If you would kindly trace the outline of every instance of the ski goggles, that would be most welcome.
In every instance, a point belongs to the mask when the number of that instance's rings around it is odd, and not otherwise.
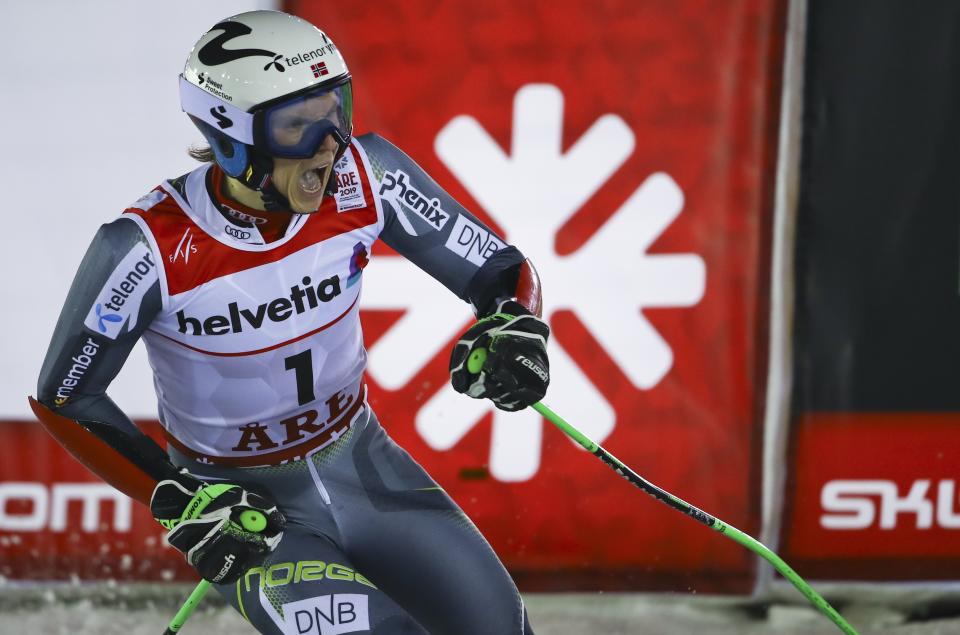
[[[315,155],[328,135],[332,135],[340,151],[349,143],[352,131],[352,88],[350,76],[346,75],[334,84],[317,86],[258,105],[250,112],[243,111],[225,102],[181,77],[181,104],[184,111],[202,120],[224,134],[242,143],[253,146],[265,154],[275,157],[296,159],[309,158]]]

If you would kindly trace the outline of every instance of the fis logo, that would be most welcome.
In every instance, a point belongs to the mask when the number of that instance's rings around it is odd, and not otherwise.
[[[185,232],[178,244],[173,254],[168,255],[168,260],[172,263],[176,263],[179,257],[184,263],[188,263],[191,254],[197,253],[198,249],[196,245],[193,245],[193,238],[191,234],[191,228],[188,228]]]
[[[402,215],[404,208],[419,215],[435,230],[439,231],[444,227],[450,216],[442,209],[439,199],[427,197],[414,186],[409,176],[401,170],[396,170],[391,173],[384,173],[383,178],[379,192],[380,196],[392,204],[398,215]]]
[[[96,300],[89,310],[84,323],[87,328],[111,339],[116,339],[125,325],[129,322],[129,328],[135,327],[142,298],[158,279],[157,269],[152,254],[145,244],[138,244],[123,258],[98,294]]]

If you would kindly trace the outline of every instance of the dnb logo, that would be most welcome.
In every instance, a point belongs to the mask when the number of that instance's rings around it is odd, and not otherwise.
[[[563,95],[554,85],[533,84],[522,87],[515,96],[511,152],[508,156],[475,118],[456,116],[437,135],[434,146],[439,157],[506,235],[536,266],[544,283],[543,314],[547,321],[556,310],[571,310],[637,389],[656,387],[674,365],[671,346],[644,317],[642,308],[689,307],[699,303],[705,291],[706,265],[697,254],[646,253],[655,240],[679,217],[684,205],[684,194],[668,173],[649,174],[597,232],[578,251],[560,256],[553,247],[556,234],[577,211],[599,191],[635,150],[634,134],[619,115],[603,115],[562,153]],[[369,373],[388,391],[403,388],[423,366],[445,351],[440,350],[468,324],[471,316],[457,300],[435,293],[434,283],[402,258],[382,257],[373,261],[365,285],[365,308],[406,312],[369,350]],[[486,401],[465,399],[446,385],[424,403],[414,418],[417,432],[435,451],[449,450],[488,413],[494,413],[489,463],[490,474],[500,481],[525,481],[537,474],[541,453],[542,419],[534,410],[503,414]],[[596,386],[588,368],[582,368],[565,352],[564,343],[554,336],[549,345],[552,382],[547,400],[597,442],[603,442],[616,425],[614,410]],[[477,227],[445,247],[478,264],[493,250]],[[420,198],[403,174],[386,175],[382,189],[403,200]],[[396,280],[404,280],[403,295],[397,293]]]
[[[368,596],[361,594],[331,594],[283,604],[284,632],[290,634],[336,635],[355,632],[369,632]]]

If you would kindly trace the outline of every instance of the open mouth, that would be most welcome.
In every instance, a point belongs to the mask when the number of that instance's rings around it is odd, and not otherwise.
[[[320,192],[323,187],[325,174],[328,166],[322,166],[310,169],[303,172],[300,177],[299,182],[300,187],[307,195],[314,195]]]

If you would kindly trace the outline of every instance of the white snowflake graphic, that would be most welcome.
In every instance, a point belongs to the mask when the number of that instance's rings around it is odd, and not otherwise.
[[[648,248],[683,211],[683,192],[665,172],[649,175],[611,218],[576,253],[558,257],[554,248],[555,233],[616,171],[634,151],[634,135],[620,116],[602,115],[566,153],[562,153],[563,95],[553,85],[533,84],[521,88],[515,96],[511,152],[508,156],[473,117],[457,116],[442,129],[435,140],[436,153],[488,214],[505,230],[506,238],[532,260],[540,274],[544,290],[544,318],[548,320],[555,310],[572,310],[636,387],[647,390],[657,385],[674,364],[671,347],[641,314],[643,308],[693,306],[705,293],[705,262],[695,254],[646,254]],[[374,258],[364,279],[364,308],[403,310],[407,312],[370,350],[369,371],[375,380],[388,389],[402,388],[472,318],[469,309],[403,258]],[[416,416],[416,429],[428,444],[439,452],[451,448],[487,413],[494,411],[489,470],[500,481],[523,481],[535,476],[540,463],[542,420],[533,409],[505,414],[487,402],[458,395],[448,385],[426,402]],[[549,350],[552,383],[545,401],[597,442],[603,442],[615,426],[615,412],[585,372],[568,356],[558,338],[551,338]]]

